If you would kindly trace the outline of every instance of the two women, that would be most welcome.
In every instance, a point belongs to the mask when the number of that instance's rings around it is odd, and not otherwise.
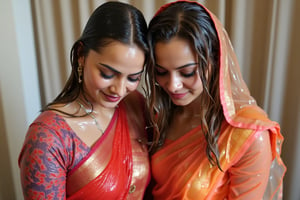
[[[135,91],[140,81],[147,58],[148,50],[146,39],[147,24],[141,12],[133,6],[118,2],[109,2],[101,5],[91,15],[79,40],[75,42],[71,51],[71,58],[72,72],[64,88],[54,101],[47,105],[42,112],[30,126],[19,159],[19,164],[21,172],[21,180],[25,199],[142,199],[145,189],[150,178],[147,146],[144,143],[146,136],[145,130],[146,122],[143,96]]]
[[[281,143],[283,139],[279,126],[276,122],[269,120],[265,112],[257,106],[242,78],[237,60],[229,39],[223,27],[216,17],[204,7],[196,2],[186,1],[177,1],[163,6],[150,21],[148,29],[148,41],[151,51],[150,62],[147,70],[148,80],[149,104],[154,132],[154,153],[151,158],[152,174],[154,178],[154,187],[152,192],[154,199],[262,199],[281,198],[280,188],[285,168],[280,157]]]
[[[226,33],[218,19],[204,7],[196,2],[180,1],[164,5],[149,23],[148,40],[150,47],[150,59],[147,65],[147,84],[152,127],[154,131],[151,162],[154,187],[152,192],[154,199],[255,199],[281,197],[280,188],[285,167],[280,158],[280,151],[282,139],[277,122],[270,121],[264,111],[257,106],[242,78],[236,57]],[[30,127],[19,160],[25,198],[112,199],[141,199],[149,178],[149,166],[145,141],[145,116],[142,97],[135,92],[147,57],[147,47],[145,39],[146,24],[141,14],[132,7],[119,3],[107,3],[97,9],[91,17],[81,37],[74,45],[72,51],[72,74],[61,94],[47,107]]]

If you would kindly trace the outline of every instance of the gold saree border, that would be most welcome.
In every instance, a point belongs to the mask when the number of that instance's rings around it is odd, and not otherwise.
[[[100,137],[91,151],[89,156],[72,174],[67,177],[67,181],[66,187],[67,195],[71,195],[75,193],[82,188],[91,181],[101,174],[106,167],[110,160],[112,155],[111,155],[105,159],[104,157],[103,159],[103,151],[102,146],[101,144],[106,140],[112,144],[114,139],[116,126],[119,116],[119,112],[120,111],[116,110],[117,111],[113,117],[111,126],[108,131],[108,132],[103,133],[106,135],[102,135],[103,138]]]
[[[250,129],[243,129],[231,127],[229,126],[225,132],[223,132],[219,142],[220,162],[221,168],[225,171],[231,166],[233,162],[250,144],[252,139],[256,139],[253,137],[254,131]],[[214,166],[210,163],[208,159],[205,159],[201,164],[201,168],[198,169],[190,179],[188,183],[188,187],[183,196],[187,199],[193,199],[193,195],[194,197],[197,192],[197,198],[201,199],[205,199],[212,190],[216,188],[217,184],[223,176],[224,172],[220,171],[218,167]],[[210,180],[210,184],[204,184],[208,181],[205,180]]]

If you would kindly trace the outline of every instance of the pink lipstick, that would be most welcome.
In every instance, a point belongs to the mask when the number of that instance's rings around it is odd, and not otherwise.
[[[117,96],[115,96],[104,94],[107,100],[111,102],[115,102],[119,101],[121,97]]]
[[[180,99],[186,96],[187,93],[170,93],[170,96],[174,99]]]

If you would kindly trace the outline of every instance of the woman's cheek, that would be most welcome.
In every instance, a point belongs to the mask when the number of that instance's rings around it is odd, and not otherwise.
[[[158,76],[156,76],[156,82],[161,86],[165,85],[162,83],[164,83],[164,79],[162,77]]]
[[[99,78],[93,81],[95,81],[95,86],[96,84],[97,88],[104,88],[110,85],[111,84],[111,80],[109,79],[105,79],[101,77]]]

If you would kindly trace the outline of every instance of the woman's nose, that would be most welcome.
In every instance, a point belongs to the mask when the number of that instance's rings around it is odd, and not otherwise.
[[[114,81],[114,82],[111,88],[111,91],[115,94],[116,94],[121,97],[125,95],[126,93],[126,80],[122,79],[124,78],[120,78],[115,80]]]
[[[179,78],[176,74],[172,74],[169,76],[169,80],[167,84],[167,87],[170,92],[175,92],[183,87],[182,80],[181,82],[180,76]]]

